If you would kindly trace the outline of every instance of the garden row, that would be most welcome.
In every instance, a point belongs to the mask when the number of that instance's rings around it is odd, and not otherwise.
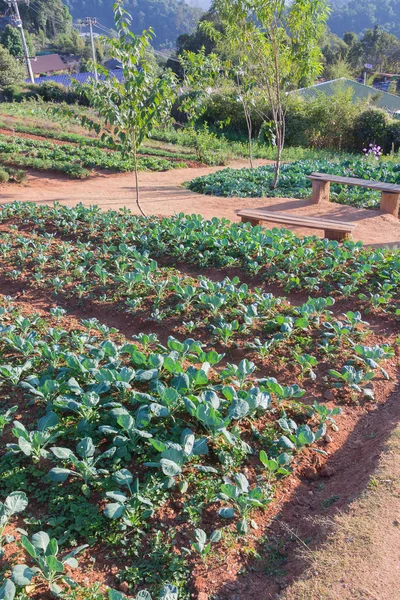
[[[189,189],[195,192],[216,196],[231,197],[280,197],[307,198],[311,196],[311,181],[306,177],[313,172],[319,172],[397,184],[400,184],[400,162],[360,158],[336,160],[310,160],[298,161],[282,166],[279,185],[276,189],[271,189],[274,173],[274,167],[269,165],[253,169],[227,169],[192,180],[188,185]],[[360,207],[378,209],[380,204],[380,193],[372,190],[362,188],[331,184],[331,200],[343,204]]]
[[[29,226],[30,231],[48,236],[49,246],[53,235],[75,241],[70,247],[65,243],[66,253],[72,252],[81,264],[80,277],[84,277],[85,256],[89,256],[92,270],[97,260],[102,261],[107,282],[110,272],[118,276],[118,263],[124,264],[129,257],[142,259],[146,254],[162,263],[190,264],[199,269],[211,267],[238,267],[251,276],[257,276],[269,283],[279,283],[286,291],[301,290],[321,294],[334,294],[346,298],[357,298],[362,293],[361,300],[371,306],[394,309],[399,296],[400,253],[397,249],[366,248],[359,242],[346,241],[342,244],[312,237],[301,238],[289,230],[277,229],[269,230],[244,224],[232,223],[225,219],[204,220],[201,216],[181,214],[165,219],[136,217],[125,209],[103,212],[97,206],[87,207],[80,205],[71,208],[56,204],[52,207],[17,202],[2,206],[0,221],[12,223],[16,228]],[[24,244],[22,234],[19,239],[14,234],[3,247],[10,265],[15,243]],[[19,260],[32,262],[29,247]],[[28,247],[35,242],[33,237],[26,241]],[[105,266],[104,257],[110,262]],[[43,270],[47,261],[43,258]]]
[[[118,152],[107,152],[96,147],[70,145],[66,144],[60,145],[55,145],[50,142],[31,139],[15,136],[8,136],[0,135],[0,162],[20,167],[30,167],[41,170],[55,169],[75,178],[87,178],[90,174],[89,169],[101,169],[124,172],[133,170],[133,160],[126,159]],[[185,167],[187,164],[159,158],[147,157],[138,157],[139,170],[161,171],[175,168]]]

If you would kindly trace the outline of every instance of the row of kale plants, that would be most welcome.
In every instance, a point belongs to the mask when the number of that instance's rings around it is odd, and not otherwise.
[[[106,284],[125,283],[124,290],[129,289],[129,281],[143,283],[157,281],[156,295],[163,298],[174,279],[155,262],[194,265],[197,269],[239,267],[248,275],[262,277],[265,282],[279,284],[286,291],[304,290],[314,294],[332,294],[344,298],[355,298],[376,309],[394,310],[399,299],[400,279],[400,253],[398,249],[366,248],[359,242],[346,241],[342,244],[314,237],[300,237],[288,230],[276,229],[269,230],[244,224],[232,223],[225,219],[204,220],[201,216],[180,214],[164,219],[136,217],[125,209],[103,212],[97,206],[87,207],[80,205],[70,208],[56,204],[51,207],[16,202],[3,206],[0,216],[1,222],[12,223],[15,229],[5,241],[3,253],[11,253],[14,244],[26,245],[25,258],[23,248],[18,251],[22,265],[32,255],[38,283],[47,265],[46,254],[31,252],[31,245],[43,243],[50,245],[53,237],[58,236],[50,252],[53,264],[56,256],[62,268],[61,248],[65,259],[63,271],[68,273],[68,262],[73,255],[77,268],[81,264],[74,276],[74,283],[82,286],[82,295],[86,296],[97,280]],[[15,236],[19,223],[42,235],[38,238]],[[72,281],[60,278],[53,284],[62,289]],[[60,238],[74,241],[61,243],[57,251]],[[35,254],[44,255],[42,265]],[[105,289],[105,298],[109,298],[109,291]]]

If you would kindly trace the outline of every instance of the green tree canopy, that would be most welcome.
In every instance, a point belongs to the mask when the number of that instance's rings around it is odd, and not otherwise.
[[[20,2],[19,7],[25,30],[38,35],[42,31],[47,39],[54,39],[58,34],[70,32],[72,28],[72,19],[67,7],[62,0],[36,0],[30,6]],[[8,6],[5,0],[0,0],[0,12],[4,13]]]
[[[26,70],[24,65],[16,60],[4,46],[0,45],[0,86],[4,86],[9,85],[23,83],[26,77]]]
[[[14,56],[23,56],[23,48],[20,34],[17,28],[7,24],[0,38],[0,42],[4,47],[8,49],[10,53]],[[26,39],[29,51],[32,57],[34,51],[34,46],[30,36],[27,32]]]

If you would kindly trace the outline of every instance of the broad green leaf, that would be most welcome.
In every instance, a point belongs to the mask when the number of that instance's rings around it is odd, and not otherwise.
[[[234,508],[230,507],[224,507],[219,509],[218,513],[221,518],[230,519],[234,517]]]
[[[40,550],[44,553],[46,550],[49,544],[50,540],[50,538],[46,532],[42,531],[40,531],[32,536],[31,540],[33,545],[36,549]]]
[[[51,555],[47,556],[46,556],[45,560],[47,565],[50,570],[59,573],[63,573],[64,571],[64,567],[63,563],[58,560],[55,556]]]
[[[54,455],[58,458],[64,460],[66,460],[70,458],[73,454],[73,453],[70,449],[66,448],[56,447],[52,447],[51,450]]]
[[[36,558],[37,554],[35,547],[33,545],[25,535],[21,535],[21,543],[23,547],[28,553],[32,558]]]
[[[121,469],[114,474],[114,478],[117,483],[122,486],[126,485],[130,485],[133,481],[133,476],[129,470],[127,469]]]
[[[160,461],[163,473],[168,477],[174,477],[182,472],[182,469],[180,465],[170,459],[162,458]]]
[[[207,536],[203,529],[195,529],[194,534],[195,538],[199,544],[204,545],[206,544],[207,540]]]
[[[71,471],[72,470],[55,467],[49,471],[49,476],[52,481],[56,483],[65,482],[68,478],[73,472]]]
[[[0,588],[0,600],[13,600],[15,596],[16,592],[16,588],[14,582],[9,579],[6,579]]]
[[[89,458],[94,456],[95,450],[95,446],[91,438],[90,437],[86,437],[78,443],[76,448],[79,455],[84,458]]]
[[[120,504],[121,503],[109,503],[104,509],[104,513],[107,518],[112,519],[117,519],[121,517],[124,513],[125,511],[125,506]]]
[[[13,568],[11,577],[13,582],[20,587],[24,587],[30,585],[32,579],[36,576],[36,572],[31,569],[26,565],[22,564],[18,564]]]
[[[219,542],[222,538],[222,534],[221,530],[216,530],[210,534],[210,540],[212,543],[216,543]]]
[[[240,488],[237,486],[233,484],[222,484],[221,487],[221,492],[227,496],[229,498],[235,500],[240,497]]]
[[[25,493],[20,491],[16,491],[9,494],[4,503],[4,508],[8,515],[13,515],[22,512],[28,505],[28,499]]]

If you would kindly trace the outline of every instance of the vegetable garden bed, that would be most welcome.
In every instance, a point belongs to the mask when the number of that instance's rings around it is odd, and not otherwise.
[[[282,165],[281,174],[278,187],[274,190],[270,189],[273,177],[274,167],[270,165],[252,169],[226,169],[203,177],[197,178],[188,183],[187,187],[192,191],[210,195],[228,197],[283,197],[306,198],[311,196],[311,181],[307,179],[307,175],[316,172],[373,180],[396,184],[400,183],[400,162],[381,160],[377,162],[359,158],[334,161],[322,160],[313,161],[305,160]],[[380,197],[379,192],[353,187],[337,185],[331,185],[331,201],[358,207],[379,209]]]
[[[100,209],[13,203],[0,212],[0,424],[4,431],[0,446],[0,501],[18,490],[18,521],[12,516],[5,532],[3,576],[17,584],[19,598],[50,598],[49,589],[58,594],[60,586],[68,600],[120,599],[147,588],[154,598],[188,599],[191,593],[245,600],[279,589],[283,575],[270,574],[271,545],[279,533],[270,524],[304,481],[315,481],[315,512],[329,513],[346,505],[346,498],[332,500],[332,482],[318,488],[319,476],[327,473],[350,432],[372,411],[384,405],[395,385],[398,331],[400,252],[391,250],[370,250],[349,242],[341,245],[312,237],[301,239],[286,230],[267,231],[216,219],[209,221],[183,215],[163,220],[134,217],[127,211],[101,213]],[[46,551],[52,557],[43,576],[30,570]],[[311,511],[304,497],[296,512],[296,522]],[[284,550],[294,547],[293,535]],[[73,591],[69,576],[79,583]]]

